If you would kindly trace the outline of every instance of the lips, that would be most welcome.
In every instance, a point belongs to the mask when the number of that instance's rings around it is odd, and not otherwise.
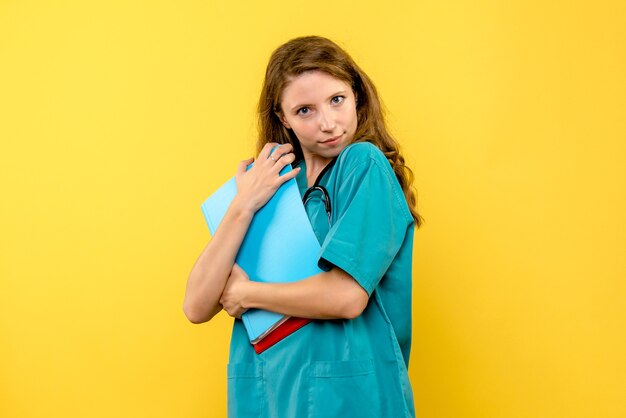
[[[336,137],[330,138],[321,142],[323,144],[331,144],[337,141],[341,138],[343,134],[337,136]]]

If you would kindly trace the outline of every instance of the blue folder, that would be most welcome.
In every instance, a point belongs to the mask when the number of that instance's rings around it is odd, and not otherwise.
[[[321,248],[303,206],[296,180],[292,179],[283,184],[269,201],[255,215],[240,248],[235,262],[247,273],[251,280],[261,282],[291,282],[303,279],[321,272],[317,264]],[[237,192],[235,178],[232,178],[205,200],[201,207],[210,231],[213,236]],[[285,321],[288,317],[278,313],[255,309],[250,309],[243,314],[242,318],[251,343],[256,343]],[[292,170],[288,164],[280,173],[284,174]]]

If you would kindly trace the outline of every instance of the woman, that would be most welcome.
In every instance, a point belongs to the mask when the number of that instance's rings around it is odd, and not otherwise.
[[[252,169],[245,171],[253,159],[240,162],[236,175],[237,194],[212,240],[203,251],[190,273],[184,305],[185,314],[194,323],[206,322],[222,309],[237,319],[246,309],[259,308],[297,317],[312,318],[312,322],[259,355],[254,352],[241,321],[234,322],[228,369],[228,409],[230,417],[337,417],[345,415],[363,417],[414,417],[413,398],[407,372],[411,340],[411,270],[413,230],[421,221],[415,209],[415,195],[411,187],[412,175],[385,125],[377,92],[367,76],[342,49],[328,39],[317,37],[300,37],[279,47],[270,58],[259,105],[259,131],[258,156]],[[318,264],[324,272],[298,282],[274,284],[251,282],[243,270],[233,262],[255,212],[267,202],[282,183],[295,177],[302,195],[311,188],[305,207],[316,235],[322,246]],[[289,163],[295,168],[282,176],[279,172]]]

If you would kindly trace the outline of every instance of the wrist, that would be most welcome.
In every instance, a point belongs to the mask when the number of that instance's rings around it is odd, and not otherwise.
[[[263,302],[263,291],[268,287],[267,283],[254,282],[249,279],[245,284],[243,289],[241,301],[241,305],[246,309],[265,309]]]
[[[243,283],[242,291],[241,306],[246,309],[256,308],[255,297],[256,293],[259,283],[251,281],[247,281]]]
[[[254,207],[253,207],[238,195],[236,195],[233,200],[231,204],[230,209],[234,214],[238,221],[251,221],[255,213]]]

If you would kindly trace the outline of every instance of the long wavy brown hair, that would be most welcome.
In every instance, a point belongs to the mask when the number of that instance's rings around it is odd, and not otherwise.
[[[422,224],[422,218],[417,211],[417,194],[413,186],[413,174],[400,152],[399,145],[387,129],[383,109],[374,84],[345,51],[329,39],[317,36],[307,36],[293,39],[277,48],[271,56],[267,67],[258,107],[258,122],[259,138],[257,144],[257,154],[267,142],[292,143],[297,160],[303,158],[301,147],[293,131],[282,124],[279,117],[282,111],[280,101],[282,93],[290,79],[308,71],[320,71],[326,73],[351,85],[357,99],[357,128],[352,142],[370,142],[382,151],[390,163],[404,193],[417,227]]]

